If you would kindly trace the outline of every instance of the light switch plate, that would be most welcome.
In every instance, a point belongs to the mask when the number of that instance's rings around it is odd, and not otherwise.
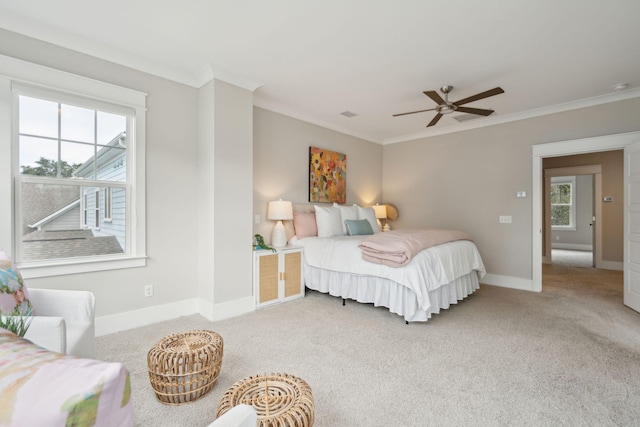
[[[499,223],[512,223],[512,217],[509,215],[503,215],[499,216]]]
[[[525,198],[526,196],[526,191],[517,191],[516,196],[518,198]]]

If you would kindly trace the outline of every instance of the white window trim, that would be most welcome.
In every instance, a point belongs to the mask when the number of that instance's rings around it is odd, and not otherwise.
[[[551,226],[552,230],[559,231],[576,231],[576,176],[565,176],[563,177],[551,177],[551,184],[563,184],[567,183],[571,184],[571,198],[570,221],[570,225],[566,226],[562,226],[554,225]]]
[[[0,129],[12,129],[12,132],[0,132],[0,149],[11,150],[13,156],[4,156],[0,163],[0,195],[3,199],[0,210],[0,242],[10,242],[11,253],[15,247],[14,219],[15,221],[13,178],[18,160],[17,141],[17,98],[12,92],[12,88],[29,86],[34,91],[53,91],[67,95],[73,98],[86,98],[117,108],[123,106],[134,110],[134,119],[127,130],[136,144],[130,154],[131,170],[136,172],[130,178],[132,189],[127,196],[127,203],[131,210],[127,226],[131,229],[126,244],[129,249],[126,256],[119,255],[98,257],[79,260],[51,260],[18,265],[24,278],[34,278],[126,268],[146,266],[146,189],[145,166],[146,138],[146,94],[141,92],[46,67],[9,57],[0,55]]]

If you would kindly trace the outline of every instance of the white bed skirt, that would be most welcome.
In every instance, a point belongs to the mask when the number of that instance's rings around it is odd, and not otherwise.
[[[445,309],[465,298],[479,288],[479,280],[477,271],[473,271],[449,283],[429,292],[430,305],[426,310],[420,309],[415,293],[410,289],[393,281],[378,277],[357,275],[326,270],[311,266],[305,263],[304,268],[305,286],[310,289],[342,298],[355,300],[362,303],[372,303],[376,306],[385,306],[393,313],[400,315],[408,322],[419,321],[427,321],[433,313],[439,313],[441,309]]]

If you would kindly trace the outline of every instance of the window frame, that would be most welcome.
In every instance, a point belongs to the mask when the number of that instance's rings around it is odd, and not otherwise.
[[[553,204],[550,198],[550,206],[553,211],[553,206],[569,206],[570,210],[569,216],[570,224],[566,226],[560,225],[555,225],[551,224],[551,229],[557,231],[576,231],[576,176],[564,176],[562,177],[551,177],[551,186],[569,184],[571,191],[570,195],[571,199],[570,204]]]
[[[17,263],[24,278],[33,278],[146,266],[146,191],[145,162],[146,94],[141,92],[0,55],[0,124],[8,124],[12,133],[0,135],[0,145],[11,148],[11,158],[0,163],[10,171],[10,180],[6,182],[7,174],[1,174],[0,190],[11,199],[11,210],[0,210],[0,218],[6,219],[9,224],[0,227],[0,237],[9,241],[14,258],[17,251],[20,199],[16,186],[25,180],[20,179],[19,157],[18,96],[23,95],[46,99],[53,95],[56,101],[92,108],[104,108],[108,111],[125,109],[130,111],[130,124],[127,130],[129,148],[127,155],[128,168],[127,209],[131,211],[127,216],[127,246],[124,254],[119,254]]]

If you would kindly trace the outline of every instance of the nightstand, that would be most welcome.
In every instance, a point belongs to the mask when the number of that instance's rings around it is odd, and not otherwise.
[[[256,308],[261,308],[265,306],[304,297],[304,285],[302,265],[302,247],[285,247],[276,249],[276,253],[270,250],[260,250],[254,251],[254,266],[253,270],[254,292]]]

